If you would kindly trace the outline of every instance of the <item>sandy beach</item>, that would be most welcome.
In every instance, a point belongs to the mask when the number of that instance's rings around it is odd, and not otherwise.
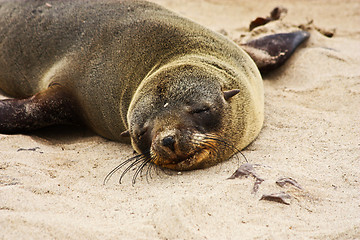
[[[223,163],[210,168],[195,171],[167,173],[154,169],[148,177],[139,177],[135,185],[131,183],[133,170],[123,178],[122,184],[117,183],[121,172],[116,173],[107,184],[103,185],[104,177],[115,167],[134,153],[130,145],[109,141],[94,134],[85,128],[73,127],[55,127],[24,135],[0,135],[0,239],[270,239],[360,239],[360,5],[359,1],[338,0],[324,1],[299,1],[283,0],[279,1],[205,0],[200,1],[184,0],[154,0],[159,4],[227,36],[238,43],[261,35],[279,32],[289,32],[301,28],[309,30],[311,36],[284,66],[264,76],[265,102],[265,123],[260,135],[252,144],[242,151],[257,173],[263,180],[257,192],[253,193],[254,177],[227,179],[245,160],[240,154]],[[249,23],[257,17],[267,17],[270,11],[279,5],[288,9],[287,15],[280,21],[275,21],[248,32]],[[259,199],[265,194],[271,194],[283,192],[292,197],[287,204]],[[275,182],[282,177],[295,179],[302,189],[289,184],[280,187]]]

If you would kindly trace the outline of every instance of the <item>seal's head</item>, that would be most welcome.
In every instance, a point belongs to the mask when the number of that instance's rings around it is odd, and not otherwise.
[[[210,166],[226,159],[235,152],[231,140],[231,136],[227,136],[227,128],[232,125],[232,114],[231,97],[237,94],[240,90],[230,90],[224,91],[222,84],[223,73],[210,66],[189,64],[176,64],[156,71],[141,84],[133,99],[128,112],[129,131],[133,147],[136,151],[149,157],[151,162],[161,167],[176,170],[190,170]]]

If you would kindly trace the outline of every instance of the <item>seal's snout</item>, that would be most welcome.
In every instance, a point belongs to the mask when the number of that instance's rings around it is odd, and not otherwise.
[[[179,158],[179,153],[181,152],[179,148],[179,136],[176,136],[180,134],[173,130],[169,131],[170,130],[164,130],[166,131],[162,131],[153,139],[152,146],[152,150],[156,152],[157,154],[163,158],[168,159],[173,161],[178,158]]]
[[[190,131],[175,131],[175,135],[169,135],[167,131],[166,135],[162,132],[155,138],[152,144],[151,150],[151,154],[153,159],[153,163],[162,167],[174,170],[189,170],[197,168],[206,163],[207,160],[212,156],[211,149],[215,149],[216,145],[211,143],[210,141],[206,142],[203,138],[205,138],[204,134],[202,139],[199,135]]]
[[[175,140],[173,136],[167,136],[163,138],[161,143],[162,143],[163,146],[168,148],[172,151],[174,152],[175,150]]]
[[[187,131],[182,131],[179,129],[162,129],[154,138],[152,142],[151,149],[151,153],[157,156],[156,163],[162,166],[169,163],[176,164],[188,158],[189,154],[193,154],[194,150],[195,150],[193,145],[190,140],[191,137]]]

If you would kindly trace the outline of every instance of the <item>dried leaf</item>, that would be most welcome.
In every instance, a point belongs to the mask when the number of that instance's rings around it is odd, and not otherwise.
[[[244,163],[246,164],[243,164],[227,179],[231,179],[240,178],[244,176],[246,177],[255,173],[254,170],[253,165],[248,163]]]
[[[278,186],[282,187],[287,183],[292,185],[300,189],[302,189],[302,188],[298,183],[297,181],[291,178],[281,178],[277,180],[276,183]]]
[[[252,193],[256,193],[258,190],[260,185],[264,180],[260,178],[256,178],[256,180],[253,187]]]
[[[259,185],[265,180],[261,178],[256,174],[256,173],[253,166],[255,165],[248,163],[244,163],[246,164],[242,164],[228,179],[232,179],[244,177],[252,176],[255,178],[255,182],[253,188],[252,193],[256,193],[258,191],[259,187]]]
[[[41,151],[40,152],[40,147],[35,147],[33,148],[20,148],[16,151],[18,152],[23,151],[35,151],[40,153],[44,153]]]
[[[268,194],[270,195],[265,194],[262,196],[260,200],[264,200],[277,202],[282,203],[288,205],[290,205],[291,196],[288,194],[284,192],[279,192],[281,193]]]
[[[257,17],[255,20],[251,21],[249,28],[250,31],[255,28],[266,24],[269,22],[273,21],[278,20],[286,15],[287,11],[287,9],[283,7],[275,7],[271,12],[269,17]]]
[[[282,18],[286,15],[288,10],[286,8],[282,7],[276,7],[271,11],[270,16],[271,20],[278,20]]]
[[[267,17],[268,18],[257,17],[255,20],[251,21],[249,28],[250,31],[259,26],[265,25],[266,24],[271,21],[271,18]]]

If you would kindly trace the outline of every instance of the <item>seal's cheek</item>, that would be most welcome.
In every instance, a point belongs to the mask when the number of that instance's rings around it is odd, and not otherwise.
[[[149,153],[152,141],[152,128],[150,127],[143,127],[141,128],[136,128],[132,131],[131,136],[132,144],[134,148],[137,152],[145,154],[145,153]]]

